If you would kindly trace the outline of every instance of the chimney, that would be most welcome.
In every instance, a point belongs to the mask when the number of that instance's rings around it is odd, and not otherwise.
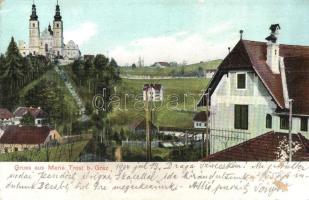
[[[280,73],[279,66],[279,49],[278,36],[280,28],[280,25],[278,24],[272,24],[269,29],[271,30],[271,34],[267,37],[265,38],[267,41],[267,58],[266,62],[269,67],[274,74],[278,74]]]
[[[243,32],[245,31],[241,30],[239,31],[240,35],[240,40],[244,39],[243,38]]]

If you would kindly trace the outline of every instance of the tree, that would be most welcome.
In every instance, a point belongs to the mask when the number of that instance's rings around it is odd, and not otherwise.
[[[101,54],[97,54],[94,60],[94,66],[97,70],[101,71],[102,70],[106,67],[109,62],[109,59],[103,55]]]
[[[35,120],[35,119],[30,113],[29,111],[26,115],[24,115],[20,121],[21,124],[24,125],[28,125],[33,126],[35,123],[34,124]]]
[[[22,61],[23,59],[18,49],[16,42],[15,42],[13,37],[12,37],[6,53],[6,57],[4,71],[3,78],[7,81],[9,82],[9,89],[10,95],[12,95],[16,87],[20,87],[20,80],[21,80],[23,76],[22,71]]]
[[[131,67],[133,68],[131,69],[136,69],[136,64],[134,62]]]
[[[109,66],[117,68],[119,67],[116,61],[112,58],[109,64]]]
[[[198,75],[199,77],[203,76],[203,74],[204,72],[202,67],[200,65],[198,68]]]

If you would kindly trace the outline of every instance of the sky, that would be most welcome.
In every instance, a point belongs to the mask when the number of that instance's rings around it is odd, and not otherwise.
[[[64,41],[74,40],[79,46],[82,54],[94,54],[101,53],[114,58],[121,65],[129,65],[138,61],[139,57],[143,58],[146,66],[159,61],[193,63],[215,59],[224,58],[228,52],[228,47],[234,47],[239,39],[239,29],[244,30],[243,39],[265,41],[265,37],[269,35],[269,26],[274,23],[279,23],[281,28],[278,42],[288,44],[309,45],[309,0],[258,0],[254,1],[248,0],[138,0],[59,0],[64,26]],[[4,53],[12,36],[18,41],[23,40],[28,43],[28,26],[31,10],[32,0],[0,0],[0,53]],[[41,28],[41,32],[52,22],[55,11],[56,0],[35,0]]]

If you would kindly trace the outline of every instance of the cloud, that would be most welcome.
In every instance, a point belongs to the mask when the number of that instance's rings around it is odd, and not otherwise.
[[[70,40],[72,40],[80,46],[87,42],[98,33],[97,25],[95,23],[91,22],[85,22],[81,24],[77,28],[73,29],[66,30],[64,33],[64,38],[66,43],[67,42]]]
[[[230,23],[223,23],[205,33],[201,32],[188,32],[184,31],[169,35],[163,35],[155,37],[151,37],[143,38],[132,41],[126,45],[118,46],[111,50],[109,55],[114,58],[122,65],[131,64],[137,61],[139,56],[144,57],[145,64],[149,65],[155,62],[162,61],[173,62],[171,61],[181,62],[185,61],[188,63],[194,63],[212,59],[223,58],[227,53],[227,47],[234,45],[238,38],[237,34],[230,34],[232,27]]]

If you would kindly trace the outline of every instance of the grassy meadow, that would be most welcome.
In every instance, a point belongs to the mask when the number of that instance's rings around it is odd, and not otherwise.
[[[156,67],[145,67],[132,69],[131,67],[121,67],[121,74],[124,75],[134,75],[153,76],[177,76],[181,74],[181,76],[195,76],[196,74],[199,70],[199,68],[203,70],[212,69],[217,69],[218,65],[220,64],[222,60],[212,60],[214,61],[203,62],[184,66],[160,68]],[[183,73],[182,75],[182,71],[183,69]]]
[[[179,79],[157,80],[138,80],[122,79],[121,83],[114,87],[114,99],[118,99],[112,104],[113,108],[113,112],[109,116],[113,125],[116,126],[126,126],[138,119],[144,117],[144,113],[142,97],[143,84],[150,83],[162,84],[163,88],[163,94],[164,98],[163,102],[157,102],[150,106],[155,107],[154,116],[154,121],[157,126],[164,126],[188,128],[192,127],[192,118],[197,110],[196,105],[199,100],[203,90],[207,85],[209,80],[204,78],[193,78],[191,79]]]

